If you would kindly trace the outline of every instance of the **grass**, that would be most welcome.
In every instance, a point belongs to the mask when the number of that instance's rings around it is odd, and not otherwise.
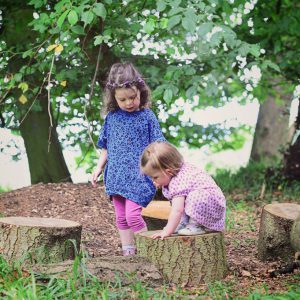
[[[84,264],[84,256],[81,254],[75,258],[72,272],[65,278],[46,278],[32,272],[26,272],[21,268],[21,264],[16,262],[11,265],[0,256],[0,299],[30,299],[34,300],[53,299],[159,299],[210,299],[273,300],[281,300],[300,299],[300,287],[292,282],[300,282],[300,274],[287,277],[282,279],[287,281],[284,285],[286,292],[270,294],[267,285],[263,283],[254,290],[250,290],[241,297],[237,296],[239,288],[239,276],[234,276],[228,281],[219,281],[191,289],[163,285],[156,288],[151,287],[137,280],[129,286],[123,286],[118,278],[113,282],[101,282],[87,271]],[[300,187],[300,182],[287,183],[277,172],[267,175],[267,168],[261,164],[251,164],[246,168],[242,168],[236,174],[225,170],[219,170],[214,178],[227,196],[227,212],[226,227],[227,231],[255,231],[255,203],[269,202],[275,199],[279,201],[299,201]],[[235,240],[238,249],[241,243],[248,244],[256,242],[253,238],[245,236],[244,240]],[[263,184],[265,184],[265,191],[263,199],[260,198]],[[2,192],[6,190],[0,188]]]

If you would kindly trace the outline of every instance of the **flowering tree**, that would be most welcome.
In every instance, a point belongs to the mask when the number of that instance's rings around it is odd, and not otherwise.
[[[62,155],[61,145],[80,148],[86,158],[94,158],[93,144],[100,128],[99,111],[102,105],[101,95],[107,71],[112,63],[125,60],[132,61],[144,75],[153,91],[154,109],[159,116],[166,137],[175,144],[185,143],[196,146],[221,142],[223,147],[232,146],[230,135],[234,136],[241,128],[236,129],[216,124],[205,127],[192,123],[185,114],[187,107],[191,110],[208,106],[220,107],[236,95],[240,101],[251,100],[264,71],[277,67],[273,62],[263,60],[264,52],[255,40],[245,39],[246,28],[250,37],[252,28],[251,17],[257,1],[219,1],[215,0],[201,1],[160,0],[156,1],[120,1],[104,0],[100,2],[89,0],[62,0],[58,1],[32,0],[28,2],[15,0],[2,4],[2,32],[0,74],[0,105],[2,126],[20,131],[24,139],[30,167],[32,183],[71,180]]]

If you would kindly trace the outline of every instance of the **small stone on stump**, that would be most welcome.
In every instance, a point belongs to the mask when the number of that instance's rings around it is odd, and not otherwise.
[[[0,218],[0,252],[6,260],[11,261],[20,259],[32,263],[54,263],[63,261],[69,259],[74,259],[75,255],[75,246],[79,252],[82,226],[76,222],[62,219],[27,217],[6,217],[4,218]]]
[[[264,205],[262,213],[259,232],[258,247],[258,258],[263,261],[279,258],[287,262],[291,262],[293,260],[295,251],[294,250],[291,243],[291,230],[294,222],[300,215],[300,205],[292,203],[276,203]]]
[[[150,238],[156,231],[149,231],[137,234],[136,239],[138,255],[143,257],[147,257],[159,270],[167,282],[184,286],[196,286],[200,284],[212,282],[224,278],[227,271],[227,266],[224,242],[224,236],[222,232],[214,232],[201,235],[185,236],[173,235],[162,240]]]

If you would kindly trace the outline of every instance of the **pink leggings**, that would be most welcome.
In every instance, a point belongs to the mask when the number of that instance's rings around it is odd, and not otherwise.
[[[141,215],[142,207],[136,203],[119,195],[115,195],[111,197],[115,208],[116,220],[116,224],[118,229],[125,230],[131,228],[133,232],[137,232],[146,227],[146,224]]]

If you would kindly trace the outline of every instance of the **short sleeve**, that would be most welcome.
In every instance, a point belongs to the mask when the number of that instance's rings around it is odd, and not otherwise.
[[[149,111],[149,120],[148,125],[149,131],[150,143],[157,141],[166,141],[161,130],[160,125],[154,113],[150,110]]]
[[[102,148],[107,149],[107,127],[108,119],[109,115],[108,114],[104,121],[104,123],[101,129],[99,137],[97,144],[98,147]]]

